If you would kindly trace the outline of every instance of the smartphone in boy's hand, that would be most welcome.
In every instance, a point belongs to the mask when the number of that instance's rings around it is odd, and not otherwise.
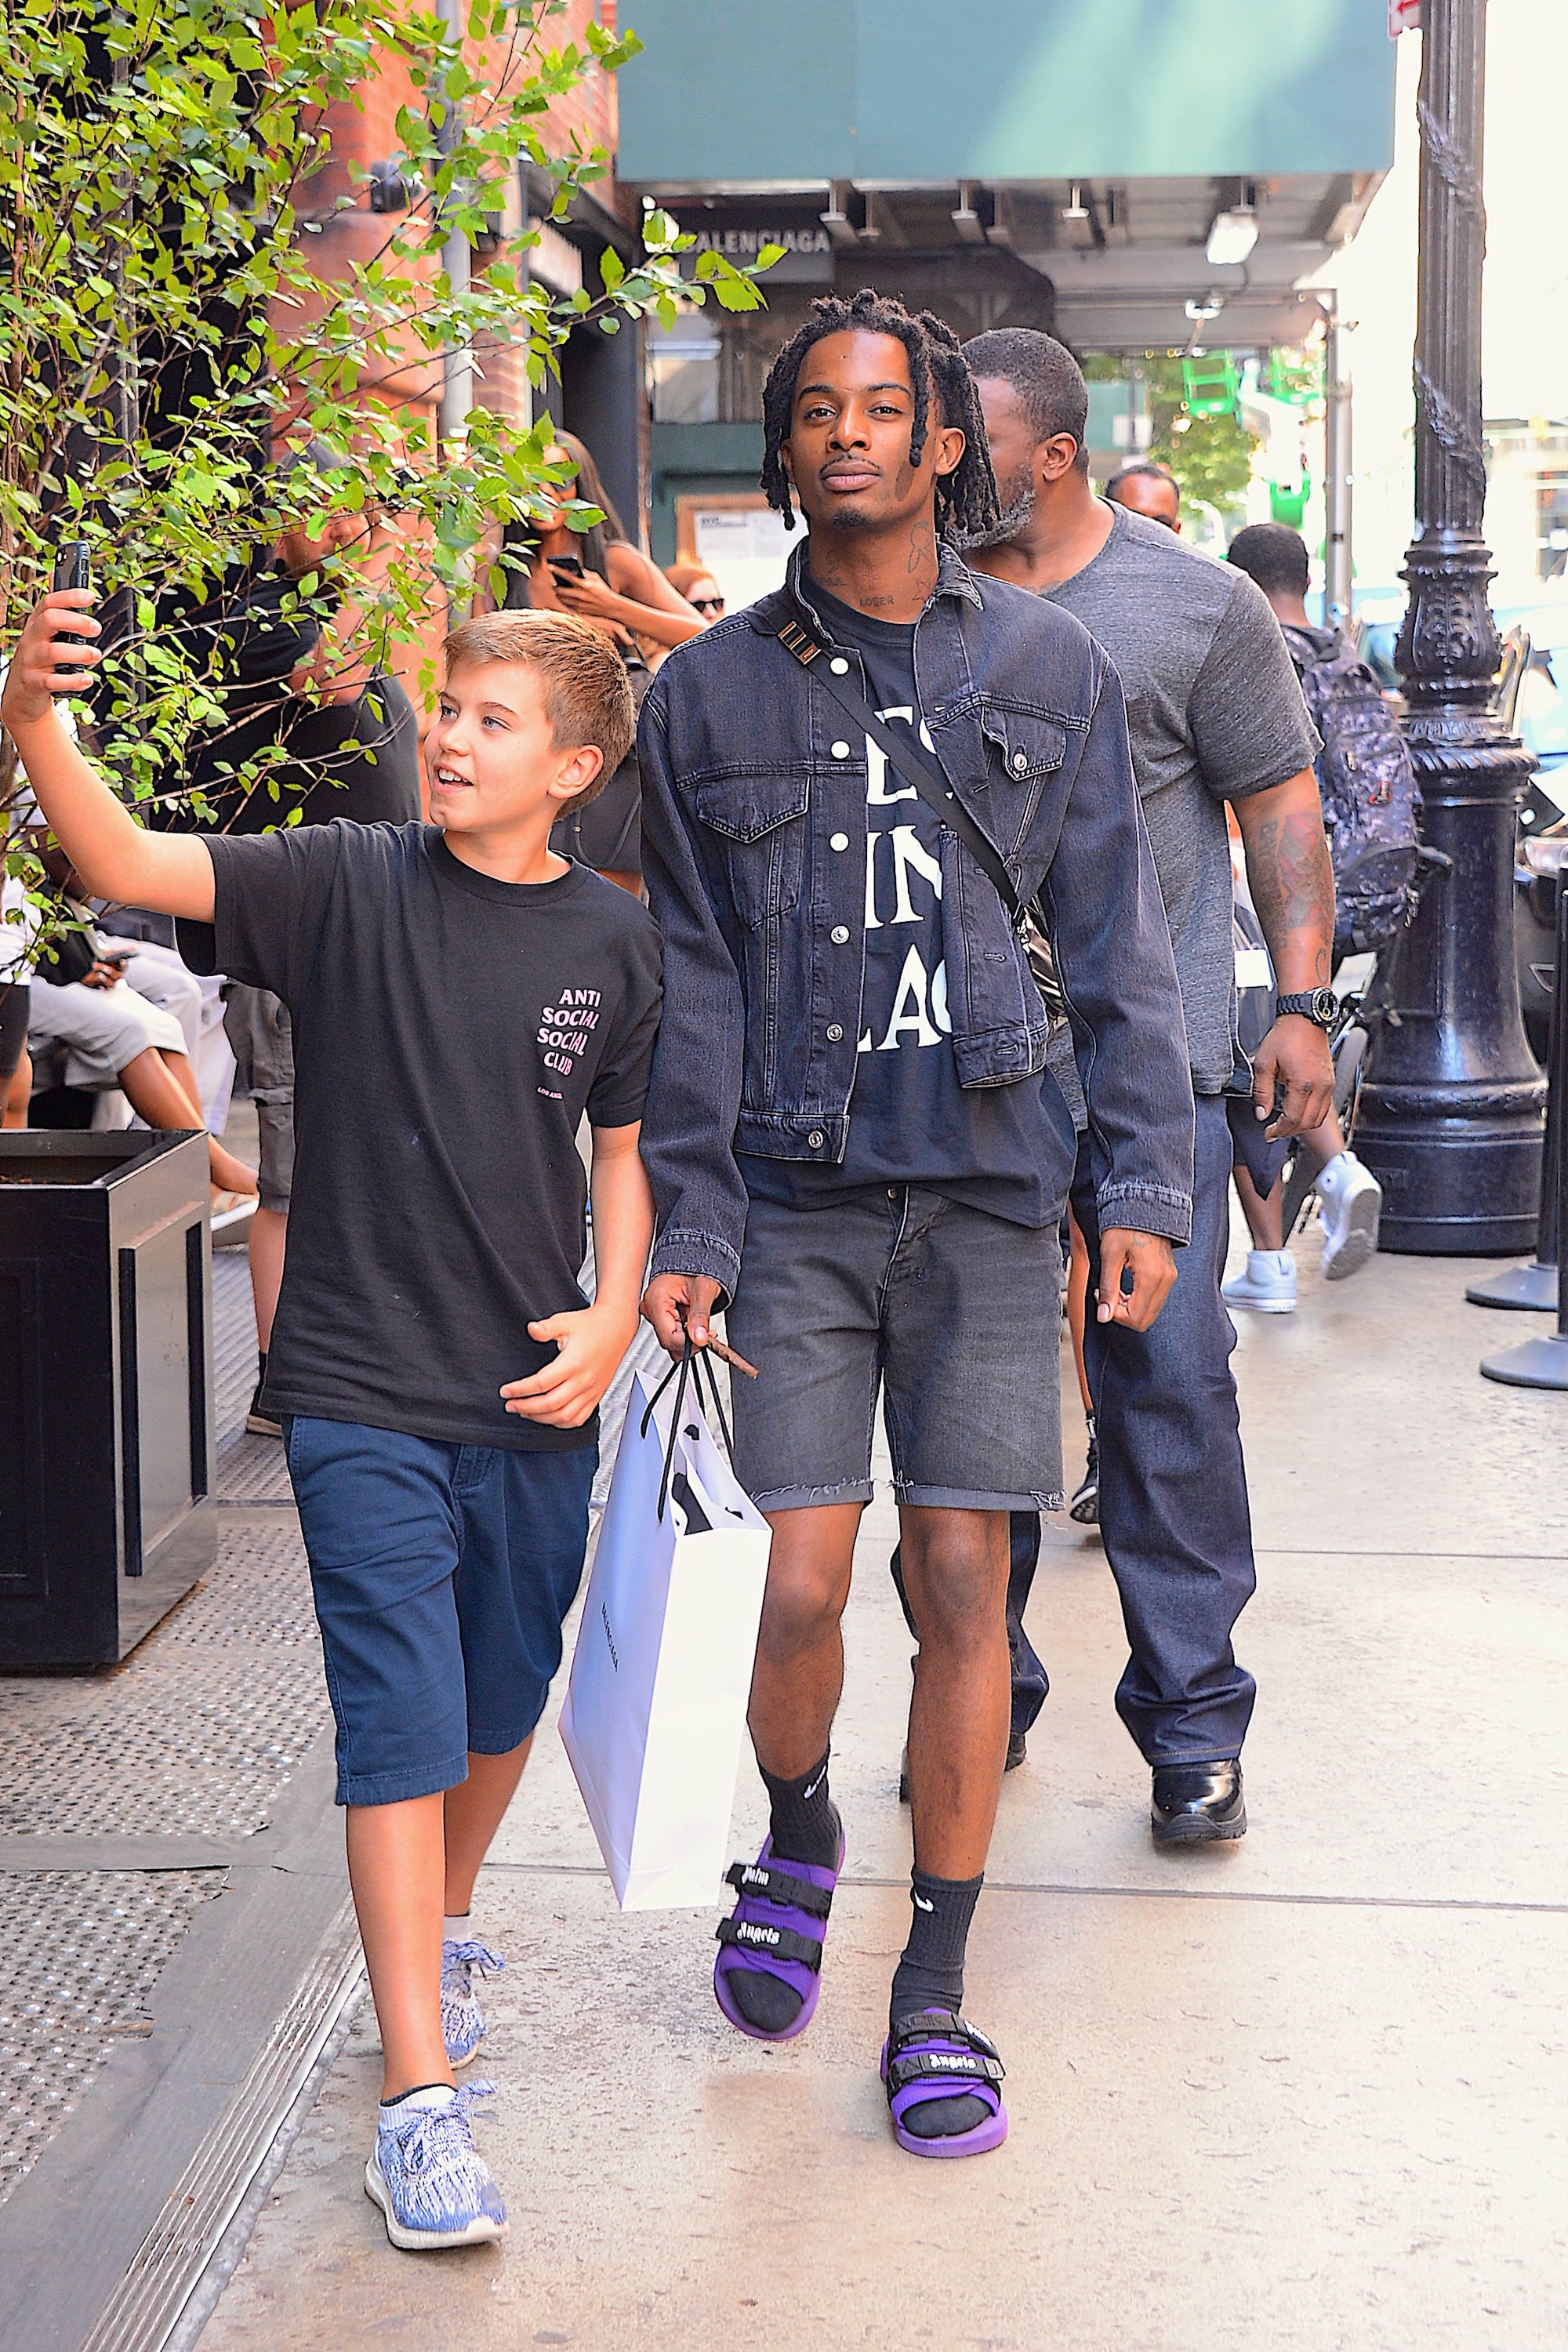
[[[58,551],[53,573],[52,587],[54,593],[86,590],[90,586],[89,550],[87,541],[79,540],[61,543]]]
[[[101,657],[98,647],[89,641],[101,635],[101,624],[91,614],[92,590],[86,575],[86,543],[73,542],[60,551],[56,577],[68,565],[73,574],[80,573],[79,585],[52,589],[30,613],[7,666],[0,705],[0,721],[11,730],[47,721],[56,699],[88,692]]]

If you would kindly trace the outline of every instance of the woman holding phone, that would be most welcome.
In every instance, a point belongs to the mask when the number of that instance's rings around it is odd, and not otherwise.
[[[651,678],[651,668],[677,646],[703,633],[704,620],[628,541],[587,448],[572,433],[558,431],[546,462],[572,471],[545,490],[554,520],[505,528],[502,549],[510,558],[505,602],[508,606],[567,611],[602,630],[621,650],[637,709]],[[557,824],[551,846],[634,893],[641,895],[640,779],[635,745],[596,799]],[[574,498],[599,508],[605,520],[584,531],[570,530],[559,511]]]
[[[631,640],[646,659],[655,659],[704,631],[704,620],[668,583],[652,562],[629,541],[586,446],[574,436],[562,430],[547,454],[548,464],[572,468],[568,478],[549,487],[544,493],[557,511],[574,498],[601,509],[605,520],[584,531],[573,530],[560,519],[549,525],[508,529],[504,544],[527,555],[527,572],[511,572],[506,603],[566,611],[605,628],[624,646]]]

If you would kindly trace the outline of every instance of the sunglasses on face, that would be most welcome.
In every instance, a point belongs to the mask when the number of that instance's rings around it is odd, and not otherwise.
[[[689,600],[694,610],[701,614],[721,614],[725,611],[725,599],[721,594],[710,597],[694,597]]]

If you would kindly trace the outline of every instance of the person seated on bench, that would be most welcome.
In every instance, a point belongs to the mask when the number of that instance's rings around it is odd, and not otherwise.
[[[84,940],[92,960],[81,980],[50,982],[51,964],[47,950],[39,957],[29,991],[27,1047],[34,1060],[34,1097],[57,1084],[100,1093],[118,1087],[147,1127],[161,1130],[200,1129],[203,1126],[197,1086],[179,1021],[125,983],[121,957],[106,952],[95,934],[70,933],[68,939]],[[222,1214],[258,1192],[255,1173],[209,1135],[208,1143],[214,1214]]]

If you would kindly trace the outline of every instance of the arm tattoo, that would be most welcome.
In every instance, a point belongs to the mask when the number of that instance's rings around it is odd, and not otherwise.
[[[1304,930],[1317,937],[1315,965],[1319,982],[1326,982],[1330,972],[1335,914],[1333,875],[1321,821],[1313,813],[1299,812],[1266,819],[1247,845],[1247,875],[1258,918],[1278,966],[1279,951],[1291,935]]]

